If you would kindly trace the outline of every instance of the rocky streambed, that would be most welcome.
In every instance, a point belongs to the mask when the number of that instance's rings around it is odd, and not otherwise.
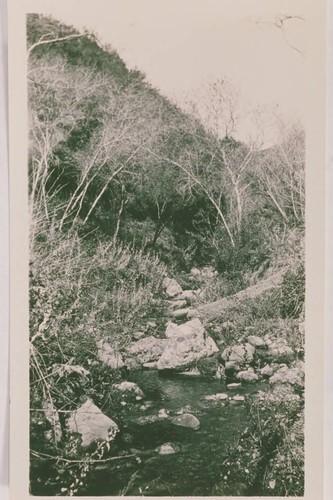
[[[199,376],[193,377],[176,374],[160,375],[156,369],[140,375],[140,382],[157,385],[161,388],[162,399],[155,401],[142,400],[128,415],[115,444],[122,453],[133,456],[122,463],[107,464],[102,468],[93,472],[87,494],[104,495],[116,495],[125,490],[127,495],[167,496],[178,495],[208,495],[212,493],[212,486],[221,480],[221,464],[227,455],[228,449],[234,445],[248,424],[249,417],[247,404],[258,390],[267,390],[268,383],[264,382],[253,384],[233,384],[228,388],[225,381]]]
[[[156,336],[135,331],[130,342],[122,349],[116,349],[108,340],[100,339],[97,343],[97,364],[105,365],[115,372],[123,370],[128,379],[110,386],[111,399],[116,399],[121,412],[105,415],[102,405],[97,406],[90,397],[68,416],[67,430],[81,437],[81,446],[87,449],[102,440],[107,442],[110,450],[121,460],[100,462],[92,467],[85,495],[182,495],[210,495],[214,493],[213,485],[222,484],[218,494],[223,494],[223,486],[228,480],[221,467],[249,424],[251,404],[258,394],[280,387],[295,395],[303,390],[304,368],[285,339],[266,335],[259,337],[251,332],[236,343],[227,345],[216,341],[209,335],[194,306],[201,291],[197,290],[183,291],[175,280],[167,278],[164,282],[169,315],[165,320],[165,334]],[[80,366],[66,366],[66,371],[72,370],[89,379],[89,372]]]

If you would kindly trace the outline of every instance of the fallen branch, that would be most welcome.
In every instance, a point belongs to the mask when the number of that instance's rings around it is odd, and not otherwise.
[[[85,462],[94,463],[103,463],[121,459],[135,457],[135,455],[133,454],[114,457],[110,457],[105,459],[100,459],[98,460],[86,458],[80,459],[67,459],[63,457],[59,456],[56,456],[44,453],[38,452],[35,450],[30,449],[30,451],[32,455],[38,458],[46,459],[50,459],[58,461],[62,461],[68,463],[81,463]]]

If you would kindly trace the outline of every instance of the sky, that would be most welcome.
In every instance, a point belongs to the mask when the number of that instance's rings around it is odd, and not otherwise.
[[[271,109],[284,119],[303,119],[305,110],[305,37],[306,23],[303,0],[173,0],[96,0],[92,2],[50,2],[46,0],[41,11],[77,28],[93,30],[103,42],[111,44],[128,66],[144,72],[148,81],[165,95],[181,105],[188,98],[200,100],[204,83],[221,78],[228,78],[240,92],[240,109],[242,117],[238,126],[238,138],[247,140],[257,134],[257,120],[252,119],[257,114],[250,110],[263,108],[261,124],[261,134],[264,128],[265,142],[274,141],[274,132],[272,128]],[[280,15],[296,16],[285,21],[282,27],[275,22]]]

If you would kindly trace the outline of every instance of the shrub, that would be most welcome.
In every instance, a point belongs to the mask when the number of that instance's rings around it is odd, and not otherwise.
[[[86,475],[94,462],[95,453],[104,455],[109,449],[108,443],[100,444],[86,456],[76,443],[75,436],[66,435],[65,417],[89,397],[107,414],[121,422],[125,412],[120,400],[120,395],[109,389],[112,384],[123,379],[126,374],[101,365],[97,358],[96,340],[103,338],[110,341],[114,347],[121,347],[131,340],[131,333],[141,328],[151,317],[155,318],[158,311],[162,314],[163,304],[159,296],[165,268],[156,257],[133,250],[128,246],[118,246],[101,243],[95,245],[79,237],[75,229],[65,234],[61,233],[55,224],[45,229],[45,238],[39,238],[35,241],[33,258],[30,269],[30,369],[31,447],[34,454],[31,458],[31,476],[34,487],[33,493],[72,495],[85,488],[82,473]],[[59,461],[53,460],[51,456],[59,456]],[[65,462],[74,458],[75,462]]]
[[[304,444],[303,440],[304,424],[304,411],[302,399],[289,388],[281,386],[269,392],[260,391],[255,400],[248,403],[251,420],[248,428],[246,428],[239,440],[231,450],[221,467],[221,476],[225,478],[224,482],[215,488],[214,493],[226,495],[263,496],[302,496],[304,492]]]
[[[288,317],[295,318],[299,318],[303,312],[305,297],[305,271],[304,264],[300,264],[295,270],[288,271],[284,276],[281,290],[280,301],[280,307],[281,315],[284,319]]]

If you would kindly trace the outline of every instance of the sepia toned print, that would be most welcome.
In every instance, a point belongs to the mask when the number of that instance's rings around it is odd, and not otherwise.
[[[304,345],[308,322],[308,273],[305,259],[313,250],[305,240],[307,198],[305,169],[308,161],[305,90],[300,84],[306,76],[306,12],[299,3],[280,11],[274,4],[259,10],[243,5],[238,9],[227,2],[225,16],[217,4],[209,11],[198,1],[188,22],[173,2],[160,8],[147,1],[146,9],[112,7],[110,20],[84,6],[81,12],[56,7],[25,14],[26,36],[28,127],[27,136],[29,295],[29,494],[37,497],[70,496],[139,496],[302,497],[306,494],[305,461],[305,408],[308,404],[308,344]],[[262,58],[269,45],[271,58]]]
[[[195,100],[185,100],[182,109],[147,83],[139,70],[129,70],[113,48],[100,45],[96,34],[81,33],[50,17],[30,14],[27,19],[30,147],[29,164],[30,254],[31,435],[31,493],[40,495],[75,494],[114,495],[302,495],[304,490],[304,264],[305,160],[304,131],[300,122],[285,123],[275,110],[253,111],[258,122],[271,112],[277,123],[272,145],[265,145],[266,135],[253,125],[251,137],[237,139],[237,127],[243,112],[240,92],[226,77],[208,81]],[[279,30],[288,22],[303,19],[286,15],[273,19]]]

